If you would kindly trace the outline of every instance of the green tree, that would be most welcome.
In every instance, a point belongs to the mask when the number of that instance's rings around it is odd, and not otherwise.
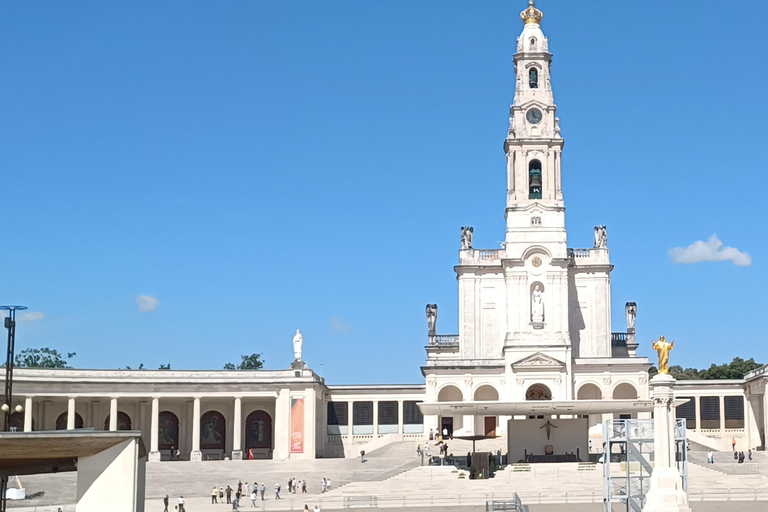
[[[242,360],[238,366],[233,363],[227,363],[223,366],[225,370],[258,370],[263,368],[263,363],[265,362],[261,360],[262,354],[254,354],[250,355],[241,355]]]
[[[46,347],[38,349],[26,349],[17,354],[14,359],[14,364],[19,367],[59,368],[71,368],[68,364],[68,359],[76,356],[76,353],[59,354],[58,351]]]
[[[709,369],[701,370],[693,368],[684,368],[679,365],[674,365],[669,367],[669,374],[677,380],[702,380],[725,379],[741,379],[745,374],[754,369],[759,368],[764,365],[755,362],[753,357],[747,360],[737,357],[735,357],[732,362],[720,365],[712,364]],[[649,370],[649,375],[652,377],[658,373],[658,369],[653,365]]]

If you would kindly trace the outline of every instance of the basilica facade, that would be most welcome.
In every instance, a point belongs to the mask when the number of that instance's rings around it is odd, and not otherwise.
[[[456,271],[459,307],[458,334],[437,333],[437,305],[427,305],[426,360],[422,366],[423,384],[337,386],[329,384],[301,361],[300,341],[294,361],[284,370],[228,371],[17,369],[14,373],[15,403],[8,404],[13,428],[26,431],[82,428],[140,430],[152,462],[171,459],[285,459],[353,456],[401,440],[423,441],[430,430],[458,437],[506,438],[508,453],[517,459],[519,452],[588,454],[588,441],[605,419],[628,417],[649,417],[652,406],[648,389],[649,359],[636,355],[635,323],[638,306],[630,301],[623,305],[627,323],[615,331],[611,323],[611,261],[606,226],[586,227],[595,234],[592,248],[569,248],[565,223],[565,195],[562,186],[564,140],[555,102],[549,43],[541,28],[543,14],[531,3],[521,14],[523,26],[514,55],[516,79],[505,143],[507,184],[504,211],[506,230],[502,248],[480,249],[472,246],[474,227],[462,226]],[[707,446],[729,448],[733,437],[741,448],[764,448],[768,412],[768,367],[752,372],[739,380],[678,382],[682,400],[677,416],[686,418],[690,438]]]

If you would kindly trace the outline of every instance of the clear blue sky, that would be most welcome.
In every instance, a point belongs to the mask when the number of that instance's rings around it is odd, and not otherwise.
[[[3,2],[0,6],[0,149],[3,233],[1,303],[23,303],[45,318],[18,324],[18,348],[47,346],[77,353],[74,366],[108,368],[169,363],[176,369],[216,369],[246,353],[263,352],[267,368],[286,368],[292,358],[291,338],[297,327],[304,331],[306,360],[332,383],[420,382],[426,336],[425,303],[439,303],[438,331],[457,333],[457,286],[454,273],[461,225],[475,226],[475,247],[497,247],[504,230],[505,170],[503,147],[514,84],[512,59],[526,1],[345,1]],[[593,225],[606,223],[613,263],[613,331],[624,331],[623,302],[636,300],[642,355],[660,333],[677,340],[673,363],[699,367],[741,356],[766,362],[764,312],[766,283],[766,165],[767,1],[540,1],[554,59],[552,80],[565,142],[563,177],[570,247],[591,247]],[[668,251],[712,236],[752,256],[751,267],[726,261],[673,265]],[[143,294],[160,300],[154,311],[140,312],[136,299]]]

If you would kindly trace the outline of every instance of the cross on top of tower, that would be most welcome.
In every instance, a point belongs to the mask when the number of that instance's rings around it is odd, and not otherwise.
[[[521,12],[520,16],[522,20],[525,24],[534,24],[539,25],[543,17],[543,13],[535,7],[535,0],[529,0],[528,4],[528,8]]]

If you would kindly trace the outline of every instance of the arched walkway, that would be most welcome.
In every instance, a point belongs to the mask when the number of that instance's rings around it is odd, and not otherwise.
[[[58,416],[55,425],[55,430],[66,430],[67,428],[68,412],[65,412]],[[84,423],[82,417],[77,413],[75,413],[75,429],[81,429],[84,427]]]
[[[130,417],[125,412],[119,411],[117,417],[117,430],[131,430],[132,425]],[[110,420],[110,415],[107,415],[104,426],[104,430],[109,430]]]
[[[179,421],[177,416],[173,413],[169,411],[163,411],[159,413],[158,430],[158,450],[170,450],[179,446]]]
[[[526,400],[552,400],[552,395],[551,391],[545,384],[533,384],[527,389],[526,394]]]
[[[208,411],[200,418],[200,448],[204,450],[206,449],[213,450],[225,450],[226,432],[226,423],[223,415],[217,411]]]
[[[590,383],[582,385],[578,390],[577,397],[578,400],[599,400],[603,398],[601,389],[597,385]]]
[[[494,386],[488,385],[482,385],[475,390],[474,397],[474,401],[499,401],[499,396],[498,392]]]

